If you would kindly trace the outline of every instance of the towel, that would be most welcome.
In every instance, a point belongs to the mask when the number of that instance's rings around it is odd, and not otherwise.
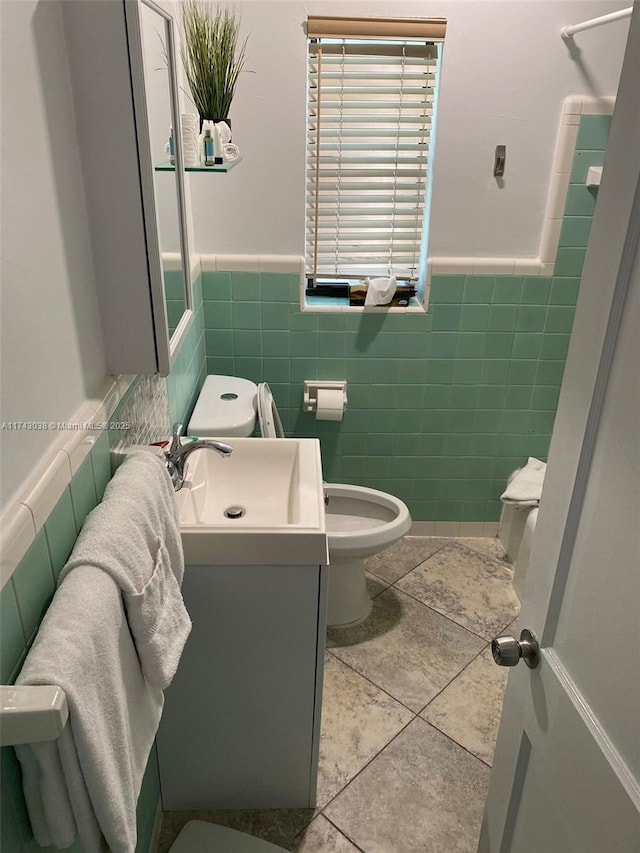
[[[154,454],[141,451],[127,455],[108,485],[102,502],[87,518],[71,555],[60,576],[61,580],[79,567],[91,565],[109,574],[121,590],[130,629],[145,677],[151,686],[164,689],[171,683],[192,625],[180,592],[184,571],[184,560],[173,487],[164,463]]]
[[[230,143],[232,138],[231,129],[229,124],[225,121],[224,121],[214,123],[214,127],[218,130],[220,136],[220,140],[223,145]]]
[[[365,282],[367,289],[365,301],[365,306],[386,305],[390,303],[396,291],[396,278],[392,275],[391,277],[367,278]]]
[[[23,786],[34,835],[38,844],[67,848],[78,835],[85,853],[101,853],[103,835],[112,853],[134,853],[136,845],[136,807],[142,780],[163,707],[163,693],[144,679],[125,615],[121,590],[109,574],[95,567],[78,567],[64,578],[44,618],[16,683],[21,684],[55,684],[64,689],[69,707],[69,720],[58,740],[15,747],[23,772]]]
[[[239,158],[240,154],[239,151],[238,146],[232,143],[226,143],[222,145],[223,153],[223,160],[226,162],[233,161]]]
[[[519,507],[539,506],[546,468],[546,464],[538,459],[530,457],[524,467],[513,472],[509,479],[505,492],[501,496],[501,502]]]

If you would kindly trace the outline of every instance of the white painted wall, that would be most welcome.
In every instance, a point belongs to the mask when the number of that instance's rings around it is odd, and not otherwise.
[[[2,238],[0,308],[1,350],[0,417],[2,421],[66,421],[82,402],[95,393],[105,373],[85,209],[59,3],[28,0],[3,0],[0,4],[2,92],[1,104],[2,158]],[[57,435],[49,432],[1,430],[0,445],[2,470],[0,505],[5,506]]]
[[[628,19],[575,36],[578,53],[573,57],[558,33],[563,25],[588,19],[630,5],[618,0],[513,0],[317,0],[243,0],[232,5],[242,13],[242,31],[249,36],[247,72],[242,76],[231,112],[234,139],[245,159],[228,175],[190,175],[195,231],[195,250],[202,253],[259,254],[303,254],[306,67],[306,40],[304,26],[308,14],[427,16],[443,16],[449,19],[444,54],[434,182],[430,256],[533,257],[537,254],[562,101],[568,94],[613,95],[616,91],[628,29]],[[502,189],[492,177],[493,154],[496,144],[507,144],[507,173]]]

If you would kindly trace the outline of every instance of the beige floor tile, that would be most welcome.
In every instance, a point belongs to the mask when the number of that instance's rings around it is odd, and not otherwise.
[[[368,571],[387,581],[392,583],[417,566],[445,545],[449,540],[438,537],[419,537],[405,536],[389,548],[371,557],[364,560],[365,566]]]
[[[372,599],[374,598],[390,586],[389,582],[383,580],[368,572],[365,572],[366,586],[367,592]]]
[[[419,711],[476,656],[485,644],[482,640],[394,588],[391,587],[374,599],[372,613],[364,623],[349,629],[329,629],[328,642],[334,655],[414,711]]]
[[[297,839],[292,849],[297,853],[358,853],[358,849],[323,816],[319,814],[304,832],[302,836]]]
[[[327,807],[325,813],[357,846],[367,853],[476,853],[490,771],[484,764],[418,717]]]
[[[422,717],[482,760],[491,765],[494,752],[508,672],[507,668],[497,666],[493,660],[490,647],[487,647],[476,659],[433,700],[421,714]]]
[[[519,610],[519,601],[512,587],[512,573],[507,567],[454,543],[446,546],[396,583],[397,587],[482,637],[489,639],[513,620]]]
[[[507,564],[505,548],[497,537],[458,537],[455,541],[460,544],[487,557]]]
[[[325,661],[318,785],[317,808],[322,808],[412,719],[413,713],[329,653]]]

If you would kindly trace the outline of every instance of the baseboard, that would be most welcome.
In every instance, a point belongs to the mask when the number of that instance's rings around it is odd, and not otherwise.
[[[472,537],[496,537],[498,533],[498,521],[489,522],[451,521],[413,521],[409,535],[414,536]]]

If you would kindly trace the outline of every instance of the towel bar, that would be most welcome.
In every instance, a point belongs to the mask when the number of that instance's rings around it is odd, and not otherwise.
[[[63,730],[69,715],[67,700],[64,692],[60,687],[47,685],[37,686],[0,686],[0,746],[8,746],[52,740],[56,739]]]

